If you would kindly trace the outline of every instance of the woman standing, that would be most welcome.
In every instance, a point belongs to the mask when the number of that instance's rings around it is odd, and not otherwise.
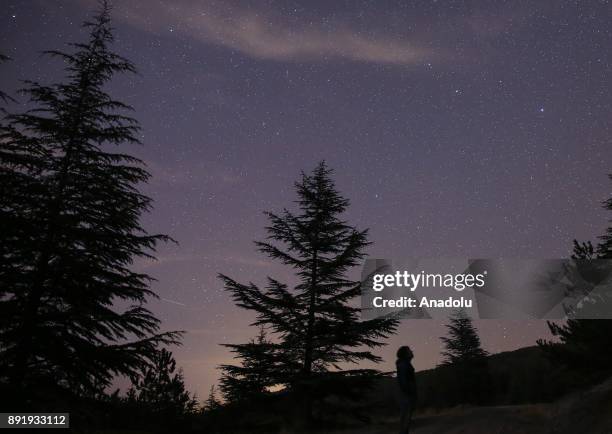
[[[398,349],[396,362],[397,372],[397,378],[400,390],[399,397],[401,417],[400,418],[400,434],[409,434],[409,430],[411,421],[412,413],[416,405],[417,397],[417,393],[414,367],[412,366],[411,362],[413,358],[413,353],[409,346],[403,346]]]

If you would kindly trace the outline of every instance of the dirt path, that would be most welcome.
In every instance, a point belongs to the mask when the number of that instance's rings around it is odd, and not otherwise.
[[[612,434],[612,377],[609,380],[588,390],[574,393],[553,403],[509,406],[473,407],[460,407],[437,413],[419,413],[414,419],[411,434]],[[333,431],[327,434],[398,434],[398,419],[381,419],[370,425],[357,428]]]
[[[612,434],[612,423],[610,419],[612,408],[594,408],[590,406],[583,406],[582,412],[579,408],[569,408],[553,404],[540,404],[536,405],[489,407],[461,408],[438,414],[419,415],[415,418],[411,432],[415,434],[568,434],[572,433],[589,434]],[[370,426],[357,429],[336,431],[332,434],[394,434],[398,432],[398,420],[387,420]]]

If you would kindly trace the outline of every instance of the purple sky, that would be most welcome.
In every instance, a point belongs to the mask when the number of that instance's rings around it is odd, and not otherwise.
[[[612,192],[606,174],[611,171],[610,120],[612,116],[612,6],[606,1],[473,2],[469,1],[321,1],[279,2],[116,0],[113,14],[117,37],[116,50],[136,63],[141,75],[117,78],[109,91],[134,107],[142,126],[142,148],[127,149],[145,159],[154,177],[144,190],[155,199],[155,210],[145,218],[149,230],[168,233],[181,243],[161,247],[158,262],[137,264],[158,279],[155,288],[162,300],[150,304],[168,329],[183,329],[189,332],[175,353],[190,388],[202,397],[217,379],[216,365],[228,361],[229,353],[217,343],[241,343],[253,335],[250,314],[234,307],[215,276],[220,271],[237,279],[262,282],[267,274],[283,280],[288,272],[255,251],[252,241],[264,237],[264,212],[292,205],[294,179],[324,158],[336,171],[337,187],[353,202],[346,219],[361,228],[371,228],[372,257],[483,257],[544,258],[568,256],[572,238],[591,239],[604,231],[608,216],[598,207]],[[15,60],[0,68],[2,90],[13,92],[25,78],[47,83],[61,78],[61,65],[39,53],[84,38],[79,24],[92,10],[92,1],[7,1],[0,10],[0,50]],[[429,321],[405,321],[384,351],[384,369],[393,369],[393,352],[400,343],[413,345],[417,370],[437,363],[442,325]],[[529,345],[548,333],[543,322],[479,321],[484,347],[493,352]]]

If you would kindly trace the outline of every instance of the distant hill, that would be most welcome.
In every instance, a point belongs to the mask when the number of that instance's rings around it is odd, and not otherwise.
[[[488,357],[486,367],[476,380],[482,384],[481,405],[503,405],[546,402],[552,401],[578,387],[580,381],[549,361],[539,347],[533,346],[511,351],[494,354]],[[449,366],[440,366],[435,368],[417,372],[416,376],[419,396],[419,408],[442,408],[465,404],[465,384],[457,377],[461,374]],[[368,397],[371,406],[383,410],[390,407],[395,412],[397,390],[396,379],[392,377],[381,380]]]
[[[612,434],[612,378],[602,384],[579,391],[573,392],[551,403],[493,406],[474,407],[470,406],[461,406],[434,412],[420,412],[414,418],[411,433],[418,434],[488,434],[493,433],[516,434],[573,434],[577,433],[594,434]],[[337,430],[320,432],[331,434],[392,434],[397,432],[398,421],[396,416],[379,417],[370,424]]]
[[[528,433],[548,433],[569,434],[581,426],[591,426],[593,430],[580,430],[586,433],[612,433],[612,429],[606,431],[612,422],[612,380],[598,387],[588,387],[581,378],[549,361],[539,347],[534,346],[488,356],[476,379],[465,380],[454,367],[442,366],[416,373],[419,401],[415,418],[415,433],[434,434],[468,433],[472,434],[498,432],[509,434]],[[372,389],[363,392],[363,400],[357,403],[330,398],[317,406],[326,416],[325,428],[317,432],[325,433],[380,434],[397,432],[398,414],[397,397],[398,389],[394,376],[377,380]],[[243,406],[223,408],[219,413],[212,432],[227,433],[293,433],[290,427],[296,407],[283,393],[279,391],[260,402],[248,402]],[[468,402],[466,387],[479,388],[478,402]],[[342,412],[334,413],[329,404],[341,408]],[[369,423],[363,423],[363,416],[369,418]]]

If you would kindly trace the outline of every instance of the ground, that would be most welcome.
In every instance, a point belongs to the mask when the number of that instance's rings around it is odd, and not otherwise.
[[[510,406],[482,407],[460,407],[437,413],[425,412],[416,415],[411,433],[418,434],[573,434],[612,434],[612,379],[603,384],[587,391],[572,394],[554,403]],[[396,419],[379,420],[367,427],[333,431],[333,434],[389,434],[398,432],[398,423]]]

